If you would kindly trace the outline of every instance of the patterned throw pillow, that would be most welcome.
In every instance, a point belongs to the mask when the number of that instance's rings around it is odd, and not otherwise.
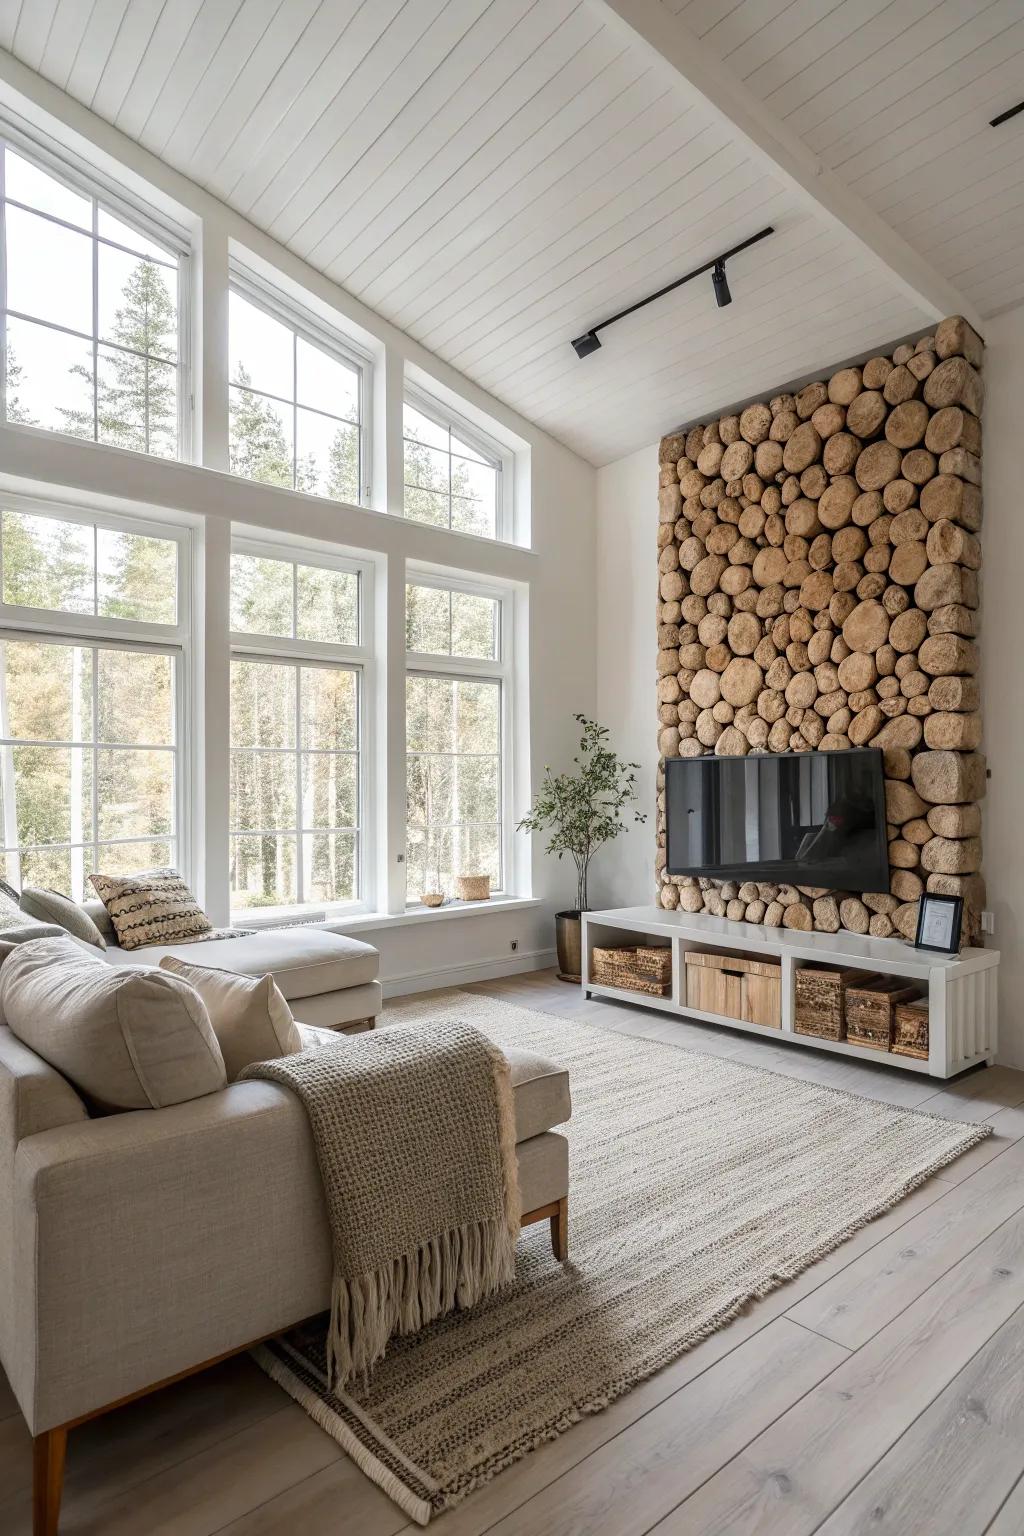
[[[89,877],[96,892],[107,908],[121,947],[128,951],[148,945],[187,942],[209,935],[213,927],[179,873],[170,867],[148,871],[127,878],[95,873]]]

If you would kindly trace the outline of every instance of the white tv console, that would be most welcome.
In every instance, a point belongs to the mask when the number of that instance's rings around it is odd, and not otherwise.
[[[880,939],[843,932],[832,935],[780,929],[647,905],[583,914],[582,985],[585,996],[605,997],[758,1035],[943,1078],[951,1077],[981,1062],[993,1062],[997,1043],[997,984],[999,952],[971,947],[952,957],[919,950],[899,939]],[[811,962],[911,978],[927,991],[929,1010],[929,1057],[926,1061],[794,1032],[795,970]],[[781,960],[781,1030],[690,1008],[686,1005],[684,953],[688,951],[740,951]],[[590,977],[590,958],[593,946],[613,946],[668,938],[672,948],[672,995],[663,999],[595,982]]]

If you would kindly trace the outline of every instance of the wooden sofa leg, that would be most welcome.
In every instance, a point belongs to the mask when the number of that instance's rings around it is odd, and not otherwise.
[[[553,1256],[560,1262],[566,1262],[568,1258],[568,1196],[557,1201],[557,1210],[550,1218],[550,1225]]]
[[[59,1426],[33,1438],[33,1536],[57,1536],[60,1514],[67,1440],[67,1429]]]

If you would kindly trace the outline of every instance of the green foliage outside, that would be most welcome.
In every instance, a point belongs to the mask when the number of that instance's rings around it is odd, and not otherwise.
[[[496,534],[493,492],[489,500],[474,493],[468,461],[455,455],[450,456],[407,435],[404,441],[404,503],[406,516],[437,526],[490,537]]]
[[[174,363],[177,347],[177,306],[161,265],[140,259],[127,280],[112,328],[111,339],[129,352],[99,347],[96,388],[96,427],[99,441],[131,450],[173,457],[177,452],[177,375]],[[66,431],[81,436],[92,436],[92,414],[62,408]],[[92,371],[78,363],[70,371],[92,387]]]
[[[338,424],[331,441],[325,476],[321,473],[313,454],[296,456],[293,475],[292,450],[274,402],[251,390],[251,376],[242,364],[237,371],[237,379],[231,390],[230,410],[230,466],[233,473],[269,484],[355,503],[359,503],[359,454],[358,429],[347,424]]]
[[[519,824],[519,830],[548,834],[547,851],[560,859],[568,853],[577,870],[577,911],[588,910],[588,877],[590,862],[599,847],[617,837],[624,828],[623,813],[636,797],[636,775],[639,764],[623,761],[607,744],[610,731],[580,713],[573,716],[582,728],[578,753],[573,760],[575,771],[554,774],[548,766],[533,808]],[[634,822],[646,822],[646,815],[633,810]]]
[[[12,345],[8,342],[6,350],[5,373],[6,420],[11,423],[26,425],[33,425],[34,421],[30,413],[21,401],[20,392],[23,382],[24,369],[18,361]]]
[[[0,749],[0,804],[5,849],[22,848],[20,882],[51,886],[79,898],[88,894],[86,876],[101,867],[124,873],[169,862],[174,854],[174,766],[169,747],[174,741],[174,679],[171,659],[165,655],[25,639],[0,642],[0,736],[10,743]],[[56,520],[3,512],[4,600],[28,606],[92,614],[96,580],[103,612],[130,618],[146,617],[174,601],[175,546],[168,541],[103,530],[102,577],[93,572],[93,528]],[[126,845],[96,850],[108,838],[131,839]],[[8,878],[18,873],[7,856]]]

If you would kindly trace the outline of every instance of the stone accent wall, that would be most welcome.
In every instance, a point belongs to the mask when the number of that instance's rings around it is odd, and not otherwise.
[[[953,316],[920,340],[811,384],[662,439],[660,447],[658,556],[658,677],[659,763],[656,867],[660,905],[796,929],[915,936],[919,895],[926,890],[965,896],[965,933],[975,939],[983,901],[979,801],[986,791],[977,672],[981,504],[982,342],[965,320]],[[890,890],[864,894],[666,875],[664,758],[835,749],[866,745],[884,749]]]

